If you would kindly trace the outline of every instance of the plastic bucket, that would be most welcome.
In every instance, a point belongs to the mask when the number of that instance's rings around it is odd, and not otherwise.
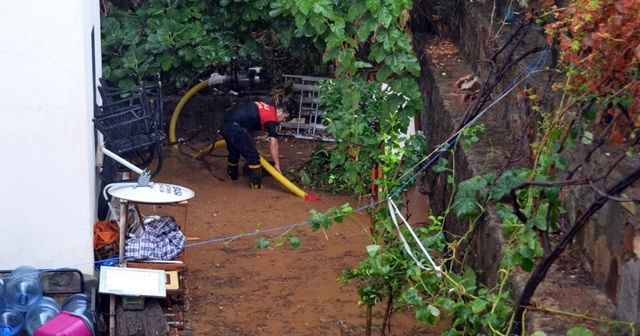
[[[60,313],[40,327],[34,331],[33,336],[92,336],[92,331],[86,323],[83,318],[74,315],[66,311],[61,311]]]

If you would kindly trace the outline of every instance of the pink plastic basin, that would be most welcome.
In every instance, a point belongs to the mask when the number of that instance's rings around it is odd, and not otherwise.
[[[86,322],[80,317],[73,315],[66,311],[61,311],[59,314],[34,331],[34,336],[92,336],[91,331]]]

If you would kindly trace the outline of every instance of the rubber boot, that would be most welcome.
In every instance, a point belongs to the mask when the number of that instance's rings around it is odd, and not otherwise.
[[[227,172],[231,179],[232,180],[237,180],[238,178],[239,173],[238,170],[238,163],[233,164],[228,162]]]
[[[249,177],[250,185],[252,189],[257,189],[261,188],[261,182],[262,178],[261,171],[261,166],[262,165],[259,164],[255,165],[249,165]]]

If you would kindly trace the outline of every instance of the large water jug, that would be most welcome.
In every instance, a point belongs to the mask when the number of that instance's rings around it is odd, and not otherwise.
[[[94,329],[95,327],[95,319],[93,313],[91,301],[91,297],[81,293],[70,295],[64,302],[62,306],[62,311],[66,311],[68,312],[83,319],[92,334],[96,334]]]
[[[6,305],[5,307],[5,286],[4,282],[2,278],[0,278],[0,311],[5,309]]]
[[[24,320],[23,315],[21,312],[11,309],[5,309],[0,312],[0,336],[10,336],[19,334],[23,330]]]
[[[33,335],[36,329],[37,329],[55,317],[61,311],[61,307],[56,300],[50,297],[45,296],[42,299],[41,303],[33,307],[27,312],[25,320],[25,328],[29,335]]]
[[[43,280],[42,275],[36,268],[29,266],[20,266],[12,271],[10,276],[8,278],[5,291],[5,302],[8,308],[14,309],[19,311],[25,313],[33,306],[37,305],[42,300],[43,292]]]

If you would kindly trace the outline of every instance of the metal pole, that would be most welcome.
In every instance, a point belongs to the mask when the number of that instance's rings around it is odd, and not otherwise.
[[[109,317],[109,335],[111,336],[115,336],[116,334],[116,323],[115,319],[116,313],[116,298],[114,294],[110,295]]]
[[[127,219],[128,201],[119,198],[120,203],[118,221],[120,229],[119,240],[119,266],[123,266],[124,262],[125,252],[125,243],[127,227],[128,227]],[[109,336],[116,336],[117,323],[116,318],[116,297],[114,294],[110,294],[109,315]],[[129,172],[123,172],[123,179],[125,180],[129,179]],[[103,147],[102,150],[107,151]]]
[[[100,149],[103,153],[110,157],[121,164],[139,175],[143,175],[144,171],[136,166],[115,154],[102,146],[101,145]],[[128,176],[123,180],[127,180],[129,178]]]
[[[128,210],[128,201],[123,199],[119,199],[120,202],[119,217],[118,223],[120,224],[119,247],[119,265],[122,266],[124,265],[125,250],[126,234],[128,226],[127,220]],[[123,172],[123,180],[129,180],[129,172]]]

